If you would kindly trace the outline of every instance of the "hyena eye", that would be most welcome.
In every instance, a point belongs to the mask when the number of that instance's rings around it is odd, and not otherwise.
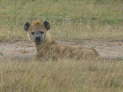
[[[42,34],[45,32],[40,32]]]
[[[32,35],[34,35],[34,32],[31,32]]]

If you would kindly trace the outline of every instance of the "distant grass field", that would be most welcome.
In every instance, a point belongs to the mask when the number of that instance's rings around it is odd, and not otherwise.
[[[23,26],[26,21],[30,21],[35,19],[48,20],[49,20],[51,24],[52,34],[58,39],[66,40],[83,39],[99,39],[122,40],[123,38],[123,33],[122,35],[123,26],[122,28],[123,22],[123,1],[121,0],[11,0],[13,1],[7,0],[0,0],[0,30],[2,34],[0,34],[0,40],[25,40],[27,39],[26,35],[23,31]]]

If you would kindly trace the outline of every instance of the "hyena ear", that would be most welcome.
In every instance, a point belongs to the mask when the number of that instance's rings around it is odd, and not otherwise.
[[[43,23],[46,29],[49,30],[50,28],[50,23],[48,21],[44,21],[44,23]]]
[[[28,22],[27,21],[24,25],[24,30],[27,31],[28,31],[29,27],[30,27],[30,23]]]

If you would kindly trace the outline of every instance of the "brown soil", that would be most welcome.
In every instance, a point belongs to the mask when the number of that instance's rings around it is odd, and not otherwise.
[[[74,45],[79,44],[86,47],[92,47],[96,49],[100,56],[106,58],[115,59],[119,58],[122,59],[123,57],[123,42],[121,41],[105,41],[89,40],[84,40],[81,42],[73,42],[59,41],[57,42],[64,44]],[[26,41],[18,41],[16,42],[0,42],[0,58],[6,58],[21,59],[31,59],[36,55],[36,51],[35,46],[32,42]]]

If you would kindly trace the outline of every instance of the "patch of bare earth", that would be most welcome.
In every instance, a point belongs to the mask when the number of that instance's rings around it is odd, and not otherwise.
[[[25,41],[18,41],[16,42],[1,42],[0,45],[0,57],[3,58],[19,59],[29,59],[33,58],[33,57],[36,53],[35,45],[31,42]]]
[[[73,42],[57,41],[62,44],[74,45],[79,44],[86,47],[91,47],[95,48],[101,57],[114,59],[118,58],[122,59],[123,57],[123,42],[121,41],[106,41],[90,40],[84,40],[81,42]],[[16,42],[0,42],[0,58],[6,58],[21,59],[31,59],[36,55],[36,51],[35,46],[33,42],[25,41],[18,41]]]

